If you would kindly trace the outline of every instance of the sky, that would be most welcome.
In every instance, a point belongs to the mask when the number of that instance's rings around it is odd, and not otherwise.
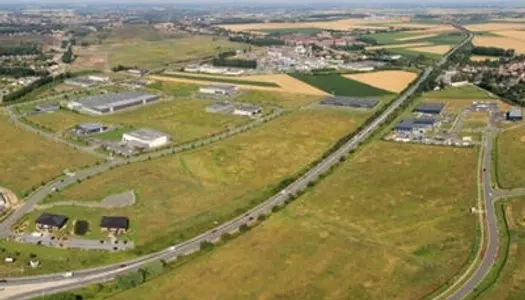
[[[135,4],[160,3],[171,3],[175,4],[180,3],[200,3],[204,4],[229,3],[243,4],[247,5],[252,4],[284,4],[282,3],[290,4],[294,3],[301,4],[311,3],[312,4],[319,4],[324,2],[346,4],[351,4],[353,5],[363,3],[363,0],[330,0],[326,1],[292,0],[236,0],[238,1],[230,0],[156,0],[113,0],[110,2],[115,2]],[[393,5],[398,4],[405,4],[440,3],[449,5],[452,4],[478,4],[476,5],[490,4],[523,3],[523,0],[425,0],[367,0],[366,3],[372,3]],[[0,3],[18,4],[22,3],[35,4],[45,4],[54,3],[75,4],[104,3],[109,3],[103,0],[0,0]]]

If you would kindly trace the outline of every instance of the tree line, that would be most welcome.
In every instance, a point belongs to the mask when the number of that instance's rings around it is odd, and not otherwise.
[[[238,42],[245,43],[257,46],[274,46],[283,45],[286,43],[285,42],[279,39],[275,38],[259,38],[247,36],[236,36],[234,37],[229,37],[229,41],[234,42]]]
[[[37,44],[33,43],[23,43],[25,44],[8,45],[4,45],[0,46],[0,56],[27,55],[31,55],[38,54],[42,53],[40,48]]]
[[[236,53],[235,51],[228,51],[219,54],[212,60],[212,64],[215,66],[226,67],[230,67],[250,69],[256,69],[257,67],[257,61],[255,60],[237,59],[228,58],[237,54]]]
[[[495,47],[481,47],[477,46],[472,49],[472,54],[476,55],[487,56],[509,57],[511,57],[515,55],[515,50],[513,49],[507,49]]]
[[[45,85],[55,81],[61,81],[72,76],[70,73],[64,73],[54,77],[50,75],[42,77],[28,85],[12,92],[8,94],[3,97],[3,103],[11,103],[21,99],[23,97],[37,89]]]
[[[19,66],[14,66],[10,67],[6,66],[0,66],[0,76],[5,76],[19,78],[19,77],[36,76],[40,77],[41,76],[46,76],[50,74],[46,71],[37,71],[33,69],[27,67]]]

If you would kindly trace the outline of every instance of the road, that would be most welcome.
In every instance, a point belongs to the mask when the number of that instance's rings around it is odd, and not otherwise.
[[[14,296],[18,299],[25,299],[45,294],[49,294],[72,289],[92,283],[110,280],[117,276],[139,268],[149,262],[159,260],[173,261],[178,257],[199,250],[202,242],[212,242],[218,240],[224,234],[237,231],[243,225],[248,224],[262,214],[267,215],[271,213],[273,206],[282,206],[291,194],[296,194],[305,189],[309,183],[316,180],[339,162],[341,158],[347,155],[378,130],[385,122],[417,89],[428,77],[434,67],[427,67],[416,82],[387,107],[383,113],[376,118],[367,126],[361,130],[351,139],[308,171],[308,172],[288,186],[281,192],[268,199],[264,202],[245,213],[200,235],[164,250],[122,263],[102,267],[76,271],[73,279],[65,279],[60,273],[26,277],[8,278],[6,283],[0,285],[5,288],[5,295]],[[28,285],[27,289],[22,292],[9,292],[13,291],[19,291],[22,285]],[[443,65],[451,53],[439,62],[438,66]],[[465,41],[454,47],[457,49],[469,41]],[[49,282],[53,282],[54,286],[49,286]]]

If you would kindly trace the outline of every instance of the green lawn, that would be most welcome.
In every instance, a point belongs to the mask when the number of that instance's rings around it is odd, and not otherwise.
[[[236,79],[233,76],[231,79],[222,77],[205,76],[207,77],[192,75],[188,74],[188,75],[179,73],[175,74],[174,73],[166,74],[163,73],[159,76],[178,78],[194,80],[201,80],[211,81],[219,83],[239,84],[256,86],[267,87],[279,87],[279,85],[273,82],[255,81]]]
[[[132,207],[113,209],[109,212],[104,209],[89,210],[95,217],[106,214],[130,216],[132,229],[129,235],[139,246],[139,250],[144,251],[160,248],[176,241],[182,241],[213,226],[216,221],[222,222],[238,214],[269,196],[280,181],[294,175],[316,159],[344,135],[356,129],[370,114],[333,110],[302,110],[288,114],[262,126],[201,149],[162,158],[121,167],[85,181],[57,194],[46,202],[63,200],[92,201],[99,201],[109,195],[133,189],[137,196],[137,203]],[[74,219],[84,217],[85,208],[73,207],[68,209],[68,215]],[[61,208],[52,208],[49,212],[61,212]]]
[[[116,295],[112,299],[238,299],[421,299],[434,291],[454,276],[467,262],[474,246],[477,218],[469,213],[469,208],[476,203],[476,176],[477,150],[374,142],[299,199],[251,231],[220,247],[180,266],[168,273],[143,285]]]
[[[374,97],[386,95],[391,93],[350,79],[344,78],[337,74],[330,74],[312,75],[295,73],[291,75],[295,78],[329,93],[332,93],[338,96],[361,97]]]
[[[488,92],[473,85],[468,85],[468,86],[453,88],[455,87],[450,87],[443,90],[435,91],[430,92],[425,94],[425,98],[446,99],[451,99],[482,100],[493,100],[498,98],[491,96]]]

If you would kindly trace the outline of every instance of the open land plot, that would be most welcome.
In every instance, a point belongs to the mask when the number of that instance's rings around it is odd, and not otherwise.
[[[377,72],[357,74],[347,74],[342,76],[377,88],[389,91],[389,92],[398,93],[404,90],[412,81],[416,79],[418,75],[415,73],[404,71],[381,71]]]
[[[186,263],[166,274],[131,290],[116,295],[111,299],[140,299],[144,297],[155,299],[173,298],[194,299],[420,299],[434,291],[455,275],[467,262],[475,242],[477,218],[469,213],[469,208],[476,203],[476,175],[477,153],[476,149],[460,149],[375,142],[363,150],[352,160],[344,164],[303,196],[249,232],[204,255]]]
[[[371,114],[332,110],[301,110],[286,115],[262,126],[204,148],[171,156],[121,167],[90,179],[54,195],[47,202],[67,200],[86,201],[99,201],[107,196],[134,189],[138,202],[133,206],[111,210],[111,215],[124,215],[130,217],[132,230],[128,235],[143,249],[158,249],[176,241],[181,241],[214,226],[218,222],[223,222],[238,214],[272,194],[280,181],[299,172],[316,159],[343,136],[357,128]],[[72,207],[69,211],[71,218],[82,217],[84,209],[79,207]],[[93,209],[101,216],[108,213],[105,209]]]
[[[249,122],[249,119],[231,115],[215,114],[210,114],[205,111],[205,107],[215,102],[211,100],[193,99],[178,99],[176,100],[162,102],[154,104],[128,111],[106,116],[92,116],[76,113],[66,110],[61,110],[53,113],[45,114],[39,114],[28,116],[27,119],[55,132],[62,132],[73,127],[79,123],[96,122],[100,122],[110,125],[117,125],[127,127],[155,129],[170,135],[175,143],[181,143],[224,131],[228,128]]]
[[[237,101],[242,102],[264,105],[280,106],[286,108],[295,108],[310,104],[321,100],[325,97],[322,96],[298,94],[287,93],[281,92],[259,91],[247,91],[238,96]]]
[[[525,198],[520,197],[503,204],[506,221],[508,227],[510,243],[505,264],[502,271],[494,285],[478,298],[486,300],[491,299],[521,299],[525,298],[525,240],[522,238],[525,233]]]
[[[304,28],[281,28],[267,29],[259,30],[266,33],[277,34],[283,34],[300,33],[310,35],[319,33],[323,31],[323,29],[315,27],[311,27],[311,28],[306,27]]]
[[[441,90],[429,92],[424,95],[428,98],[439,99],[456,99],[479,100],[483,100],[498,99],[494,96],[488,92],[476,86],[472,85],[460,87],[451,87]]]
[[[525,30],[506,30],[504,31],[498,31],[496,32],[498,36],[501,36],[510,38],[522,41],[525,41]]]
[[[514,30],[525,29],[525,24],[523,23],[514,23],[505,22],[501,23],[487,23],[479,24],[467,25],[466,28],[471,31],[478,32],[478,31],[485,32],[501,31],[508,30]]]
[[[326,93],[333,94],[337,96],[362,97],[372,97],[388,95],[390,92],[350,79],[344,77],[338,74],[330,74],[312,75],[296,73],[292,75],[297,79],[326,92]]]
[[[407,48],[407,50],[412,51],[418,52],[422,52],[434,54],[443,55],[445,54],[452,49],[452,46],[448,45],[437,45],[435,46],[413,47]]]
[[[22,193],[27,192],[33,187],[38,187],[41,183],[50,180],[56,176],[60,175],[64,169],[76,169],[96,162],[96,158],[86,154],[74,151],[66,146],[49,141],[34,134],[15,127],[9,121],[3,110],[0,115],[0,129],[5,146],[0,148],[0,167],[2,171],[0,174],[0,186],[8,188],[12,190],[20,196]]]
[[[323,96],[328,94],[326,92],[297,79],[286,74],[261,75],[249,76],[242,76],[238,77],[200,74],[191,74],[180,72],[169,72],[169,74],[158,76],[150,76],[150,79],[161,81],[183,82],[185,83],[205,85],[208,84],[230,84],[238,86],[240,89],[266,91],[283,92],[296,94],[315,95]]]
[[[503,188],[508,188],[523,187],[525,184],[525,173],[522,171],[525,166],[525,127],[521,126],[516,128],[504,131],[500,133],[497,139],[497,147],[496,160],[498,184]]]
[[[475,46],[492,47],[496,46],[501,48],[510,49],[514,49],[517,53],[524,54],[525,52],[525,40],[519,40],[507,37],[502,37],[480,36],[475,36],[473,42]]]
[[[484,112],[471,112],[473,113],[469,113],[465,120],[463,128],[466,129],[477,129],[486,127],[489,123],[489,117],[488,113]]]

